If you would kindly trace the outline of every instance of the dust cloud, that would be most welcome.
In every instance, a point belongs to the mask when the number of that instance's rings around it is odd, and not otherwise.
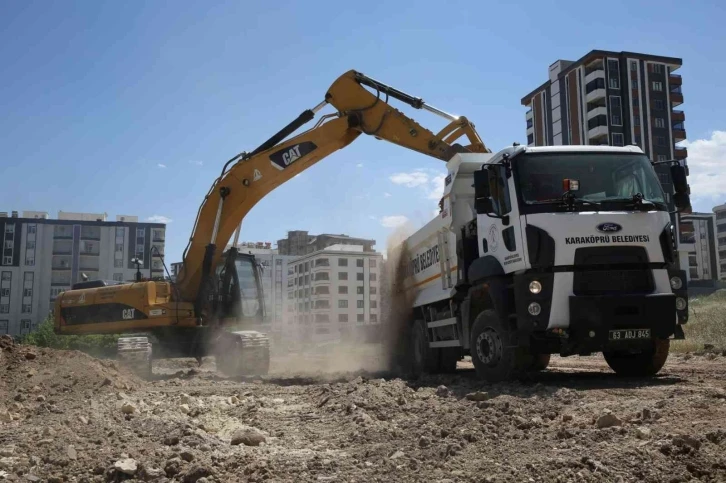
[[[408,355],[406,342],[410,336],[408,323],[412,318],[413,292],[402,290],[409,256],[404,242],[415,230],[412,225],[404,225],[395,229],[386,242],[387,258],[381,270],[379,303],[380,323],[374,334],[361,335],[353,330],[344,336],[331,336],[328,340],[315,339],[313,335],[315,328],[313,323],[300,324],[293,321],[283,321],[283,327],[298,329],[287,331],[272,352],[270,372],[276,376],[299,376],[357,372],[384,373],[401,375],[407,372]],[[354,323],[349,325],[354,329]]]

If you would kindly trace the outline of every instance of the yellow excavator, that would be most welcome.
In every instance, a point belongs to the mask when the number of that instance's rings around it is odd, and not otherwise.
[[[266,315],[259,266],[252,255],[240,254],[236,248],[242,219],[265,195],[330,154],[347,146],[363,133],[445,161],[458,152],[490,153],[468,118],[454,116],[429,105],[421,100],[353,70],[342,75],[330,86],[322,102],[307,110],[253,151],[240,153],[227,161],[199,208],[190,240],[183,254],[183,264],[175,282],[143,280],[137,275],[136,282],[116,284],[102,280],[80,281],[56,298],[54,310],[54,331],[59,334],[145,334],[138,336],[122,336],[118,343],[118,358],[138,370],[149,374],[152,358],[194,357],[200,362],[202,357],[214,355],[218,370],[229,375],[266,374],[269,368],[269,337],[259,330]],[[415,108],[427,110],[451,121],[436,135],[390,105],[389,97]],[[285,139],[315,117],[316,113],[330,103],[337,111],[322,116],[312,128],[289,139]],[[468,144],[455,143],[461,136],[466,136]],[[224,250],[234,233],[232,247]]]

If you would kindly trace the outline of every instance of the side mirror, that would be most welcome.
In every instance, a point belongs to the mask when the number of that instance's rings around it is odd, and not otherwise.
[[[490,215],[493,211],[493,207],[491,198],[488,197],[484,198],[475,198],[475,209],[478,214],[483,214]]]
[[[678,193],[678,192],[673,195],[674,204],[678,211],[682,211],[687,209],[691,206],[690,199],[689,195],[685,193]]]
[[[689,189],[687,181],[686,171],[684,167],[680,165],[674,165],[670,167],[671,171],[671,177],[674,188],[674,192],[677,194],[689,194]]]
[[[474,179],[475,197],[476,199],[483,198],[490,198],[489,179],[489,171],[484,168],[479,169],[481,170],[474,171]]]

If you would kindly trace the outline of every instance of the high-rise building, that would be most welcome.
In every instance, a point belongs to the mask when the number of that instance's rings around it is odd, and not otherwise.
[[[343,234],[339,235],[331,234],[311,235],[306,231],[296,230],[294,231],[289,231],[287,238],[278,240],[277,245],[277,249],[281,255],[290,255],[301,256],[322,250],[333,245],[348,245],[363,246],[363,251],[368,252],[374,252],[373,247],[375,244],[375,240],[351,237]]]
[[[717,215],[713,213],[691,213],[682,215],[682,225],[692,226],[692,232],[687,233],[689,245],[694,247],[688,253],[689,286],[713,286],[722,276],[721,266],[719,259],[717,233]]]
[[[726,281],[726,203],[714,207],[713,211],[715,215],[716,221],[717,243],[718,253],[720,264],[721,279]]]
[[[165,225],[158,223],[139,223],[137,217],[118,216],[115,221],[107,221],[107,214],[59,213],[58,219],[50,219],[46,212],[23,212],[22,217],[14,210],[9,217],[7,212],[0,212],[0,237],[2,241],[2,256],[0,263],[0,334],[23,335],[29,332],[48,315],[58,294],[71,288],[72,284],[81,280],[84,273],[89,279],[100,279],[120,281],[135,280],[136,266],[132,260],[137,258],[143,261],[142,273],[145,277],[160,278],[164,276],[162,261],[157,255],[164,255]]]
[[[379,330],[381,321],[380,292],[380,280],[383,259],[381,253],[366,251],[362,245],[332,245],[324,249],[298,258],[291,262],[288,267],[288,313],[296,325],[298,337],[304,341],[344,340],[351,337],[373,337]]]
[[[592,50],[577,61],[558,60],[549,66],[548,80],[521,99],[521,104],[529,109],[525,113],[527,144],[531,146],[571,145],[638,145],[652,161],[678,160],[687,169],[687,148],[677,145],[686,139],[684,111],[675,109],[684,102],[681,76],[674,72],[682,66],[682,59],[639,53]],[[681,222],[681,214],[670,217],[679,234],[677,241],[679,267],[689,272],[688,254],[697,250],[690,237],[694,227],[688,222]],[[655,166],[671,212],[675,211],[672,197],[673,188],[668,165]]]

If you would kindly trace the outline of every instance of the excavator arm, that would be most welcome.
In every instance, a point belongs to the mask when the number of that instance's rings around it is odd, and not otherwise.
[[[490,152],[478,136],[473,125],[464,117],[453,116],[426,104],[422,99],[411,96],[355,71],[351,70],[338,78],[329,88],[322,103],[308,110],[252,152],[239,154],[228,161],[201,204],[190,240],[183,257],[183,267],[179,275],[175,294],[181,301],[194,302],[195,315],[203,325],[213,316],[211,303],[215,290],[214,267],[218,266],[223,250],[247,213],[265,196],[277,187],[334,152],[347,146],[361,134],[366,134],[445,161],[460,152]],[[449,124],[436,135],[387,103],[389,98],[394,98],[415,108],[428,110],[449,120]],[[336,108],[338,112],[324,116],[314,127],[285,141],[288,136],[315,117],[316,113],[328,104]],[[461,136],[466,136],[469,142],[465,145],[453,144]]]

